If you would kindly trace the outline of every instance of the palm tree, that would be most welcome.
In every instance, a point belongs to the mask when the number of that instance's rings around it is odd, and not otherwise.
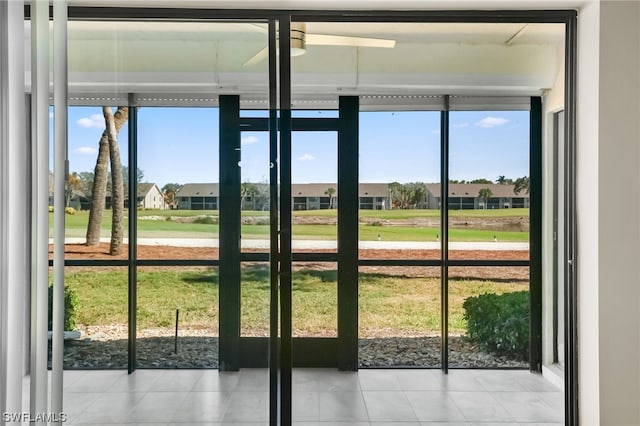
[[[241,184],[241,209],[244,209],[244,205],[245,199],[248,197],[254,198],[259,192],[257,185],[253,183],[247,182],[245,182]]]
[[[512,179],[510,178],[506,178],[506,176],[502,175],[501,175],[496,179],[496,183],[498,184],[505,185],[511,185],[514,183]]]
[[[401,198],[402,186],[399,182],[393,182],[388,184],[389,193],[391,200],[392,208],[398,208],[402,209],[402,202]]]
[[[333,209],[334,207],[334,194],[336,193],[336,189],[332,187],[329,187],[324,193],[324,194],[329,196],[330,200],[329,201],[329,209]]]
[[[492,184],[494,183],[490,180],[485,178],[478,178],[468,182],[468,183],[475,184]]]
[[[162,191],[165,197],[165,199],[171,209],[175,208],[176,199],[176,195],[178,191],[182,188],[182,185],[175,183],[167,183],[162,187]]]
[[[128,118],[128,107],[118,107],[115,113],[111,115],[111,109],[105,106],[102,111],[105,116],[105,123],[111,119],[113,123],[113,129],[109,123],[103,132],[99,142],[99,147],[98,156],[94,172],[91,193],[91,206],[86,236],[86,244],[90,246],[99,244],[100,238],[100,232],[104,210],[108,177],[108,165],[109,159],[112,153],[111,142],[117,144],[117,134],[126,122]],[[110,138],[110,128],[113,132]],[[120,177],[120,181],[122,184],[122,178]]]
[[[112,211],[112,225],[110,246],[109,255],[118,255],[122,254],[123,236],[124,204],[124,195],[123,174],[122,165],[118,143],[116,125],[114,116],[110,107],[103,107],[103,114],[105,118],[107,136],[108,135],[111,171],[112,191],[111,203]],[[130,207],[137,208],[137,200],[130,200]]]
[[[83,185],[80,177],[77,172],[74,172],[68,176],[65,187],[65,191],[66,199],[65,206],[68,207],[70,206],[70,202],[73,197],[81,194]]]
[[[426,194],[426,186],[421,182],[415,182],[413,183],[409,183],[405,185],[407,187],[410,205],[413,208],[418,208],[421,204],[425,198]]]
[[[479,197],[483,199],[484,201],[484,209],[487,209],[487,205],[489,200],[493,195],[493,194],[490,188],[483,188],[479,190]]]
[[[526,194],[529,194],[530,186],[530,178],[527,176],[516,179],[514,185],[514,194],[518,194],[523,191],[526,191]]]

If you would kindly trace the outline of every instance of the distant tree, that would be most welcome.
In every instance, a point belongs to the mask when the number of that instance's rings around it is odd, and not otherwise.
[[[401,197],[402,185],[398,182],[392,182],[388,184],[389,195],[390,194],[392,208],[398,208],[403,209]]]
[[[270,189],[269,185],[270,184],[266,181],[256,184],[256,192],[253,197],[254,197],[254,206],[259,210],[264,211],[268,210],[269,206],[270,197],[269,190]]]
[[[503,174],[496,179],[496,184],[507,185],[513,185],[514,181],[510,178],[506,178]]]
[[[176,193],[181,189],[183,185],[176,183],[167,183],[162,187],[162,191],[166,201],[168,205],[169,205],[173,208],[176,202]]]
[[[245,182],[241,184],[241,210],[244,206],[244,203],[246,198],[252,198],[259,194],[259,189],[257,184],[249,182]]]
[[[403,209],[409,209],[411,195],[409,192],[409,188],[404,184],[396,182],[389,183],[389,190],[391,198],[392,203],[396,208]]]
[[[449,183],[456,184],[464,184],[467,182],[463,179],[464,180],[451,179],[450,178]]]
[[[487,209],[487,207],[489,199],[493,196],[491,189],[487,188],[481,188],[479,191],[479,197],[483,199],[484,201],[484,209]]]
[[[527,195],[528,193],[529,195],[530,187],[530,179],[528,176],[524,176],[515,180],[514,185],[514,193],[516,194],[520,194],[520,192],[525,191]]]
[[[426,188],[423,183],[417,182],[403,184],[396,182],[392,182],[388,186],[392,204],[396,208],[403,209],[416,208],[423,200],[426,194]]]
[[[126,197],[128,195],[129,187],[129,168],[123,165],[122,168],[123,190]],[[144,176],[144,172],[141,168],[137,168],[136,176],[136,180],[137,184],[143,183]],[[108,185],[108,190],[111,191],[111,180],[109,180]]]
[[[329,196],[330,200],[329,201],[329,209],[333,209],[334,207],[334,196],[336,192],[336,189],[332,187],[330,187],[323,193],[328,196]]]
[[[418,208],[423,201],[426,195],[426,187],[423,183],[419,182],[410,183],[406,184],[408,190],[409,204],[412,208]]]
[[[514,183],[513,179],[509,178],[506,178],[503,174],[496,179],[496,184],[507,185],[511,185]]]
[[[78,178],[81,182],[82,186],[82,191],[85,197],[91,197],[92,190],[94,178],[94,172],[81,172],[77,174]]]
[[[65,206],[68,207],[70,206],[71,199],[76,196],[82,195],[83,184],[77,172],[74,172],[68,176],[65,185]]]
[[[480,179],[475,179],[471,181],[467,182],[469,183],[474,184],[493,184],[493,182],[491,180],[483,178],[478,178]]]

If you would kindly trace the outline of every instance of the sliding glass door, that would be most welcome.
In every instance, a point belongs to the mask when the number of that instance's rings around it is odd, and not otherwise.
[[[140,19],[70,21],[69,87],[76,106],[94,108],[77,114],[76,126],[95,130],[98,143],[113,112],[122,152],[119,164],[111,163],[103,197],[69,187],[69,202],[80,211],[68,221],[68,237],[81,238],[90,214],[99,208],[121,223],[121,254],[107,254],[107,241],[118,232],[98,225],[98,242],[82,248],[67,246],[68,282],[77,292],[84,329],[97,330],[88,352],[116,354],[113,366],[101,358],[95,366],[122,368],[207,368],[238,374],[237,388],[222,401],[235,415],[211,419],[224,422],[357,421],[376,420],[361,409],[352,418],[337,411],[343,402],[320,395],[325,382],[307,369],[321,367],[348,372],[377,367],[465,368],[540,368],[541,316],[541,91],[553,86],[558,74],[557,51],[564,41],[564,25],[486,21],[452,17],[449,23],[429,16],[359,14],[357,19],[338,14],[262,12],[185,11],[156,21]],[[98,156],[100,145],[79,142],[87,133],[70,132],[71,165],[82,164],[79,156]],[[556,359],[562,358],[562,309],[555,310]],[[350,393],[348,403],[363,409],[364,398]],[[563,305],[561,281],[553,288],[557,306]],[[89,175],[90,169],[77,170],[78,188]],[[305,411],[308,401],[318,401],[319,412]],[[217,385],[212,381],[199,385],[208,390]]]

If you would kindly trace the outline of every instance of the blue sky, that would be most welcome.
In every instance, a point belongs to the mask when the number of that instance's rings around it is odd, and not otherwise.
[[[146,107],[140,109],[138,119],[139,167],[144,173],[144,180],[157,183],[161,188],[165,183],[218,182],[218,110],[213,108],[162,108]],[[416,181],[438,182],[440,174],[440,114],[436,112],[364,112],[360,114],[360,182]],[[528,175],[529,149],[529,114],[522,111],[484,111],[480,112],[450,112],[450,178],[465,179],[485,178],[493,180],[502,175],[512,179]],[[337,134],[333,132],[298,132],[293,134],[292,159],[293,181],[297,183],[320,182],[335,182],[337,178]],[[100,107],[72,107],[69,111],[69,155],[71,172],[94,171],[98,143],[104,124]],[[268,137],[267,132],[243,132],[242,137],[242,181],[267,182],[269,172]],[[127,159],[127,125],[119,134],[122,159],[126,166]],[[333,113],[323,112],[317,116],[329,116]]]

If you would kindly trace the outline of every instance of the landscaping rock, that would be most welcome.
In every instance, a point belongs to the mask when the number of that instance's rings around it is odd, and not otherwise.
[[[136,350],[139,368],[218,368],[218,338],[209,330],[195,329],[181,331],[178,340],[178,350],[176,354],[174,335],[167,329],[139,330]],[[361,368],[408,367],[440,368],[441,338],[436,336],[424,337],[392,337],[359,339],[359,360]],[[110,326],[108,327],[91,327],[83,339],[65,342],[65,368],[78,369],[127,368],[127,333],[126,326]],[[449,366],[467,368],[528,368],[527,362],[515,361],[485,353],[462,336],[450,336],[449,341]]]

